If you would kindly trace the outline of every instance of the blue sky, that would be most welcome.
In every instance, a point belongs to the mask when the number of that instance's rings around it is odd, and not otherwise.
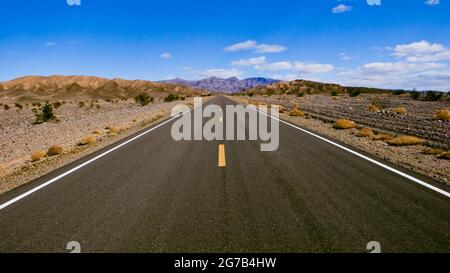
[[[235,76],[241,78],[261,76],[290,80],[300,78],[352,85],[397,88],[408,88],[450,90],[450,4],[448,0],[381,0],[381,5],[368,5],[367,0],[316,0],[202,1],[87,0],[17,0],[2,2],[0,22],[0,81],[26,75],[92,75],[113,78],[159,80],[177,77],[188,79],[197,79],[210,76],[228,77]]]

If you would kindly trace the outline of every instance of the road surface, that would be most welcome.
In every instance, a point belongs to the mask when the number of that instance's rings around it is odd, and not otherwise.
[[[366,246],[369,241],[379,241],[383,252],[450,252],[450,198],[434,191],[306,133],[285,124],[280,124],[280,146],[276,152],[261,152],[259,141],[174,141],[171,136],[171,126],[174,121],[170,121],[42,188],[0,210],[0,252],[66,252],[67,243],[74,240],[80,243],[82,252],[367,252]],[[115,144],[36,180],[27,185],[0,196],[0,205],[31,190],[118,145]],[[416,174],[395,166],[396,169],[439,187],[448,192],[449,188]],[[235,103],[220,95],[209,102],[223,106]]]

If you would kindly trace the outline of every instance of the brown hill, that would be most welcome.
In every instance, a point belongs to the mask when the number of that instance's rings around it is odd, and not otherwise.
[[[132,98],[142,93],[148,93],[156,97],[166,96],[167,94],[190,95],[198,95],[208,93],[205,91],[178,85],[140,80],[110,79],[88,76],[52,76],[48,77],[42,76],[26,76],[9,81],[0,83],[0,99],[20,102],[31,101],[68,100],[81,98],[100,99],[109,99]]]
[[[355,87],[345,87],[338,84],[325,83],[303,80],[296,80],[292,81],[285,81],[272,84],[271,85],[261,86],[251,89],[245,91],[246,94],[268,95],[279,94],[311,94],[334,93],[338,94],[349,93],[372,93],[377,92],[381,93],[392,92],[395,90],[389,90],[373,88]]]

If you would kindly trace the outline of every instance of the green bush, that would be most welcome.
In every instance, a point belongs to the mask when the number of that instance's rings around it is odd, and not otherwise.
[[[413,100],[417,100],[420,96],[420,93],[418,91],[414,90],[411,92],[410,91],[410,96]]]
[[[171,94],[167,96],[164,98],[165,103],[166,102],[170,102],[179,100],[179,96],[174,94]]]
[[[441,99],[444,94],[443,92],[433,91],[428,91],[426,92],[426,96],[425,100],[432,101],[437,101]]]
[[[306,94],[302,92],[298,92],[300,93],[297,93],[298,98],[299,97],[302,97]]]
[[[337,96],[338,95],[337,91],[332,91],[331,94],[331,96]]]
[[[356,97],[360,95],[362,93],[357,89],[352,89],[350,92],[350,97]]]
[[[148,105],[150,103],[154,101],[154,98],[145,93],[143,93],[135,97],[135,101],[142,106]]]
[[[37,124],[41,124],[50,121],[58,121],[58,120],[54,113],[53,107],[51,104],[47,103],[45,105],[37,110],[34,111],[36,118],[34,123]]]

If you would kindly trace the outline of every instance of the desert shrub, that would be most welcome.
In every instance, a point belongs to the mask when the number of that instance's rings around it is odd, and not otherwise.
[[[394,90],[393,92],[393,96],[394,95],[398,96],[403,94],[406,92],[403,90]]]
[[[10,108],[11,107],[7,104],[4,104],[3,106],[5,111],[9,110]]]
[[[356,97],[360,95],[362,93],[357,89],[351,89],[349,94],[351,98],[352,97]]]
[[[47,155],[51,156],[56,155],[62,154],[64,150],[63,147],[62,147],[58,145],[54,145],[50,147],[49,148],[47,152]]]
[[[15,105],[16,108],[18,108],[18,110],[22,110],[23,109],[23,105],[21,105],[21,104],[16,102]]]
[[[344,119],[339,119],[333,124],[333,128],[338,129],[350,129],[358,127],[356,126],[358,125],[354,122],[350,120]]]
[[[83,108],[85,106],[85,102],[83,101],[79,101],[78,103],[78,107],[81,108]]]
[[[118,133],[122,131],[124,129],[120,126],[110,125],[111,126],[107,126],[105,129],[112,133]]]
[[[174,94],[170,94],[164,98],[165,103],[166,102],[170,102],[179,100],[179,96]]]
[[[441,99],[444,94],[443,92],[433,91],[427,91],[426,93],[425,100],[430,101],[437,101]]]
[[[53,107],[51,104],[47,103],[42,107],[38,109],[40,110],[35,109],[34,113],[36,118],[34,123],[36,124],[40,124],[51,121],[56,121],[58,120],[54,113]]]
[[[247,95],[250,97],[252,97],[254,95],[253,92],[249,92]]]
[[[59,102],[56,102],[52,103],[52,106],[56,109],[57,109],[64,103],[62,103],[58,101]]]
[[[93,143],[97,142],[96,141],[96,136],[94,135],[88,135],[84,137],[83,137],[78,144],[78,145],[82,146],[83,145],[87,145]]]
[[[38,102],[34,102],[33,101],[32,106],[36,107],[40,107],[41,105],[42,104]]]
[[[387,99],[377,97],[371,100],[371,102],[372,104],[380,109],[382,109],[389,108],[391,105],[389,100]]]
[[[419,92],[415,90],[414,89],[411,93],[410,91],[410,97],[414,100],[416,100],[420,98],[420,92]]]
[[[331,96],[337,96],[338,95],[337,91],[332,91],[331,94]]]
[[[372,112],[378,112],[379,110],[380,109],[376,106],[372,104],[371,104],[367,107],[367,111]]]
[[[450,110],[446,109],[440,109],[442,110],[438,110],[435,114],[435,118],[441,120],[450,120]]]
[[[392,112],[399,114],[406,114],[407,112],[406,108],[402,107],[397,107],[391,110],[394,111]]]
[[[437,156],[437,158],[442,159],[450,160],[450,151],[446,151],[448,152],[445,152]]]
[[[102,135],[103,134],[103,130],[101,129],[94,129],[92,133],[98,135]]]
[[[292,116],[299,117],[303,117],[305,115],[304,112],[297,108],[296,108],[292,109],[292,110],[289,115]]]
[[[359,130],[356,135],[358,137],[371,137],[373,134],[373,130],[369,128],[363,128]]]
[[[410,136],[399,136],[386,141],[389,145],[396,146],[402,146],[417,145],[422,143],[424,141],[421,139],[416,137]]]
[[[31,157],[31,161],[33,162],[38,161],[44,157],[46,156],[46,152],[42,150],[38,150],[40,151],[36,151],[32,153]]]
[[[305,95],[305,93],[304,92],[301,92],[297,93],[297,96],[300,97],[304,97]]]
[[[150,103],[154,101],[154,98],[145,93],[143,93],[135,97],[135,102],[141,105],[142,106],[148,105]]]
[[[444,151],[443,149],[437,148],[427,147],[421,151],[422,154],[429,155],[438,155],[443,153]]]

